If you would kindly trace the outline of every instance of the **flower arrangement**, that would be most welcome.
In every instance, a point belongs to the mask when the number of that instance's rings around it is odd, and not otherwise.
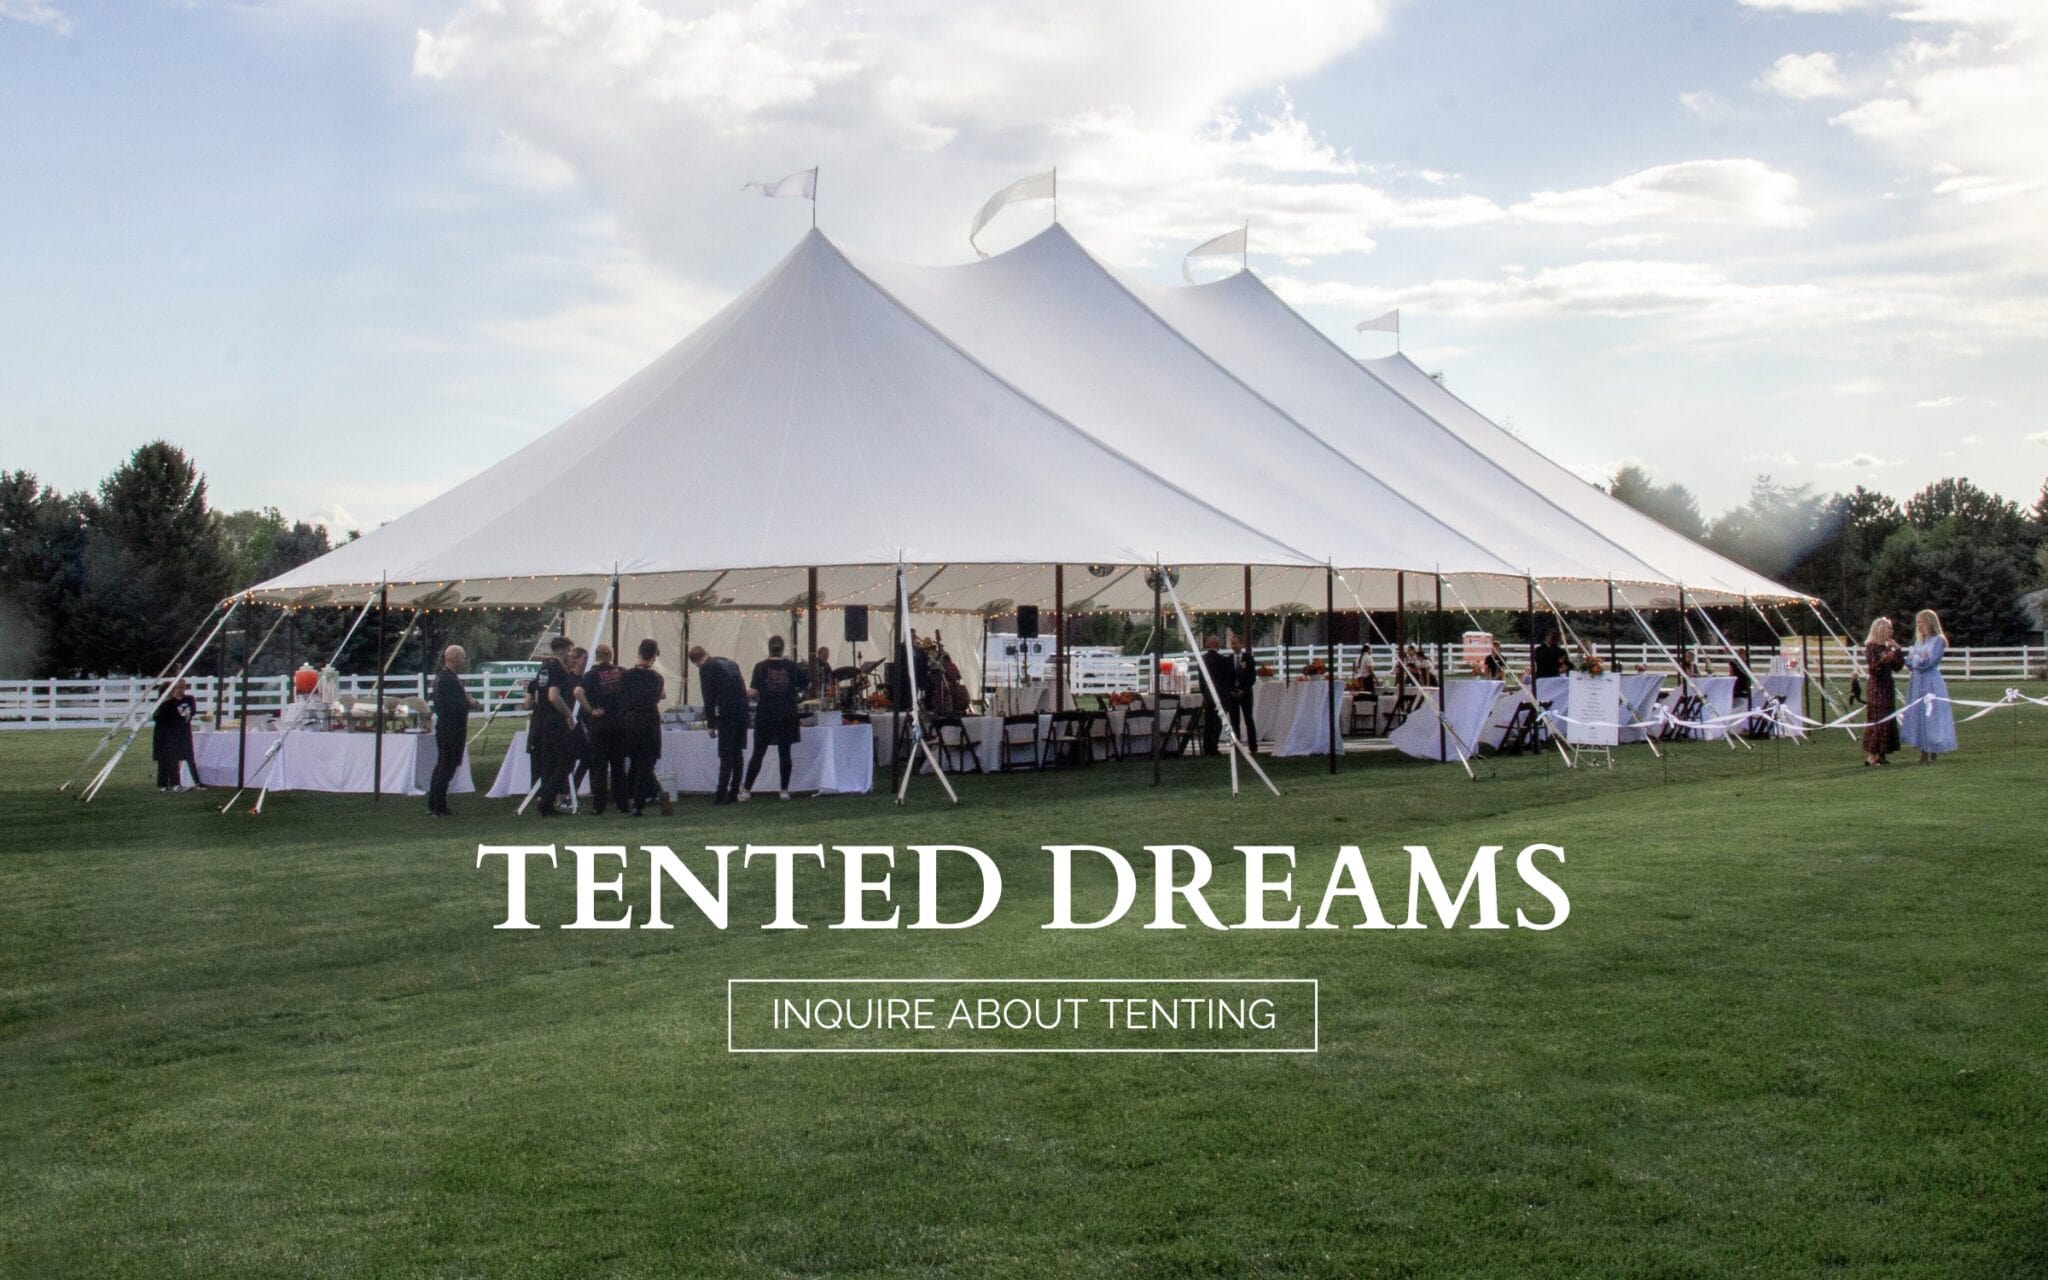
[[[1345,688],[1348,692],[1357,693],[1365,692],[1367,687],[1363,677],[1352,677],[1345,682]]]
[[[1258,678],[1265,679],[1269,679],[1275,676],[1276,672],[1273,666],[1261,663],[1255,669],[1255,674]]]
[[[867,704],[871,709],[886,710],[891,706],[889,694],[886,690],[874,692],[868,695]]]
[[[1107,702],[1110,707],[1127,707],[1134,704],[1137,700],[1137,694],[1127,691],[1117,691],[1108,695]]]
[[[1302,673],[1303,678],[1314,678],[1323,676],[1329,670],[1323,659],[1314,659],[1303,668]]]

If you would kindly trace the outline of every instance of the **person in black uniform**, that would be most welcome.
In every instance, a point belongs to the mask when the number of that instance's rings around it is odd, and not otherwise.
[[[771,744],[777,749],[780,772],[779,798],[787,801],[792,766],[791,747],[801,739],[799,703],[808,682],[807,673],[797,664],[783,657],[784,643],[779,635],[768,640],[769,657],[755,665],[748,686],[756,698],[753,749],[739,799],[746,800],[754,787],[767,749]]]
[[[656,641],[647,637],[638,646],[639,661],[632,668],[620,671],[615,705],[619,723],[614,730],[614,746],[628,764],[627,774],[616,794],[619,808],[639,818],[650,799],[665,802],[655,776],[655,766],[661,754],[660,706],[665,696],[665,680],[653,665],[660,652]],[[600,656],[608,656],[600,647]]]
[[[540,816],[554,817],[560,798],[566,794],[570,773],[575,763],[573,698],[578,682],[567,666],[574,646],[566,636],[556,635],[550,642],[551,657],[545,661],[534,683],[534,705],[529,734],[534,751]]]
[[[1254,697],[1258,679],[1257,666],[1248,640],[1240,640],[1234,665],[1234,682],[1228,708],[1234,733],[1248,748],[1257,751],[1257,732],[1254,717]]]
[[[632,794],[628,789],[627,749],[621,736],[619,693],[624,671],[614,661],[611,646],[599,643],[595,651],[595,662],[583,675],[576,694],[588,742],[588,763],[594,813],[602,815],[612,797],[616,797],[618,808],[624,812]]]
[[[720,766],[714,804],[736,803],[739,795],[749,720],[749,710],[744,679],[736,664],[729,658],[709,656],[700,645],[689,650],[688,659],[699,668],[707,722],[716,739]]]
[[[193,788],[200,785],[194,752],[191,724],[196,714],[196,700],[188,693],[185,680],[179,678],[174,680],[153,715],[152,740],[152,755],[157,765],[157,783],[160,791],[187,790],[180,772],[181,766],[190,768]]]
[[[1532,647],[1532,676],[1539,679],[1564,675],[1570,670],[1569,653],[1562,645],[1560,633],[1554,628],[1546,632],[1542,643]]]
[[[1218,636],[1211,634],[1205,638],[1202,656],[1203,681],[1213,698],[1213,705],[1205,698],[1202,735],[1202,754],[1209,757],[1218,754],[1223,715],[1228,715],[1238,696],[1237,679],[1237,663],[1234,657],[1223,650]]]
[[[460,676],[466,668],[466,652],[461,646],[451,645],[444,650],[442,668],[436,673],[431,702],[435,719],[436,758],[427,799],[429,815],[452,816],[447,801],[448,788],[466,750],[468,715],[481,707],[463,686]]]

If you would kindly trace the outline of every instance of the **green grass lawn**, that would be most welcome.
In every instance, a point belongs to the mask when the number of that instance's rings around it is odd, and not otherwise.
[[[1614,772],[1564,773],[1553,756],[1483,764],[1479,777],[1380,755],[1274,765],[1284,796],[1229,798],[1220,761],[1170,762],[1156,790],[1143,767],[963,781],[957,810],[923,779],[904,810],[879,795],[718,809],[691,801],[671,820],[513,818],[510,803],[459,798],[456,821],[430,821],[419,801],[279,795],[262,818],[216,815],[217,795],[160,796],[134,757],[89,808],[55,792],[94,734],[0,733],[0,1272],[9,1275],[1019,1275],[2012,1276],[2048,1274],[2048,709],[1966,725],[1963,752],[1933,768],[1865,769],[1847,737],[1740,752],[1692,743],[1661,764],[1633,747]],[[1277,976],[1321,979],[1321,1053],[1294,1057],[745,1057],[725,1053],[726,978],[802,976]],[[767,878],[738,875],[731,931],[686,922],[671,933],[503,932],[504,874],[474,869],[478,842],[971,843],[1003,862],[1006,898],[990,922],[966,933],[767,932]],[[1152,932],[1126,924],[1092,933],[1047,933],[1047,842],[1195,843],[1224,858],[1233,843],[1296,844],[1310,908],[1339,844],[1364,845],[1390,915],[1405,905],[1405,844],[1429,844],[1456,870],[1479,844],[1561,843],[1571,917],[1556,931]],[[837,919],[838,879],[812,875],[798,896],[804,919]],[[534,883],[534,919],[569,919],[567,874]],[[628,890],[644,912],[643,862]]]

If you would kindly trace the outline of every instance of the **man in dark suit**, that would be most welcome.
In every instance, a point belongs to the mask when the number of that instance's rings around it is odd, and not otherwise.
[[[706,718],[717,740],[720,769],[714,804],[728,804],[737,802],[741,782],[749,719],[745,679],[735,662],[728,658],[710,656],[700,645],[689,649],[688,658],[699,670]]]
[[[1234,726],[1238,718],[1233,710],[1238,698],[1238,663],[1231,654],[1223,650],[1218,636],[1211,634],[1206,637],[1201,658],[1204,685],[1208,686],[1202,732],[1202,754],[1209,757],[1218,754],[1223,715],[1230,715]]]
[[[471,710],[481,709],[459,678],[466,667],[466,652],[461,646],[450,645],[444,651],[442,668],[437,672],[432,692],[435,732],[436,758],[428,794],[428,813],[437,816],[452,816],[447,801],[448,788],[466,750],[468,716]]]

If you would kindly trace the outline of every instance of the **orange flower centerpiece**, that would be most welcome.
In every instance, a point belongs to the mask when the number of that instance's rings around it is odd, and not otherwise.
[[[1322,659],[1314,659],[1303,668],[1302,679],[1310,679],[1319,678],[1326,674],[1328,667]]]
[[[890,700],[889,693],[885,690],[872,692],[868,697],[867,704],[870,708],[878,710],[887,710],[890,706]]]

